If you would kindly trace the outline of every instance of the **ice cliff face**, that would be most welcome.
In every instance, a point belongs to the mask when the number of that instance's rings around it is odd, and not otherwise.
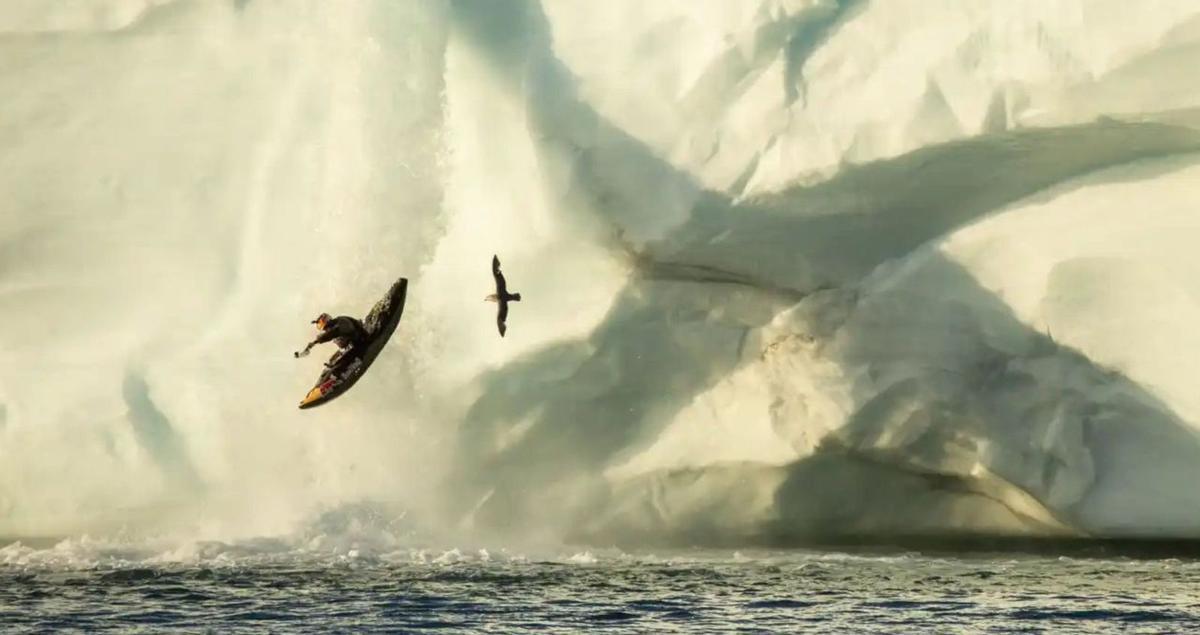
[[[1200,96],[1189,73],[1200,60],[1200,11],[1190,2],[882,2],[830,1],[561,3],[464,1],[414,6],[380,2],[280,4],[257,0],[226,3],[19,4],[0,12],[5,108],[0,298],[10,326],[0,338],[0,515],[5,533],[71,531],[115,524],[113,508],[213,534],[280,532],[313,507],[364,498],[395,500],[451,527],[593,540],[750,542],[819,536],[965,533],[1196,536],[1200,405],[1190,384],[1200,347],[1200,263],[1191,245],[1200,232]],[[357,312],[398,274],[413,277],[409,308],[392,349],[349,397],[313,413],[292,411],[314,371],[289,359],[312,312]],[[508,338],[498,339],[486,295],[493,252],[524,299],[511,310]]]

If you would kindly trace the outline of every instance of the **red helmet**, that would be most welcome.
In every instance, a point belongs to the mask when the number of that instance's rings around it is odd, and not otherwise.
[[[312,321],[312,323],[317,325],[320,330],[325,330],[326,327],[329,321],[332,319],[330,315],[326,313],[321,313],[317,318]]]

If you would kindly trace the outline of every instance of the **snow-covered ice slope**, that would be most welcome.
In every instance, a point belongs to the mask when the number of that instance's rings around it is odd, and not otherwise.
[[[752,0],[560,2],[464,0],[446,2],[16,2],[0,10],[0,167],[0,354],[0,535],[129,529],[220,536],[284,532],[318,508],[366,499],[396,502],[447,527],[586,540],[747,542],[819,536],[964,533],[1197,536],[1200,532],[1200,402],[1189,384],[1200,355],[1200,256],[1200,96],[1191,74],[1200,60],[1200,9],[1192,1]],[[310,413],[293,409],[316,369],[291,359],[316,311],[361,312],[396,275],[412,277],[409,306],[395,342],[350,396]],[[523,302],[512,305],[507,338],[495,335],[488,262],[495,252]]]

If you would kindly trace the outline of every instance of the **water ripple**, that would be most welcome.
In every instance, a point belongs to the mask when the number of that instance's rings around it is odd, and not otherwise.
[[[452,632],[669,632],[688,629],[709,632],[773,632],[805,630],[876,633],[1071,631],[1172,633],[1200,631],[1200,604],[1194,600],[1200,569],[1191,562],[1027,558],[1019,560],[930,558],[914,554],[874,557],[802,552],[766,554],[762,560],[713,552],[644,556],[621,554],[528,561],[522,558],[414,557],[368,558],[353,562],[282,553],[276,543],[266,543],[269,557],[218,550],[220,559],[190,564],[156,562],[152,557],[115,564],[109,558],[65,567],[58,558],[0,566],[0,623],[11,629],[103,631],[109,630],[343,632],[347,631]]]

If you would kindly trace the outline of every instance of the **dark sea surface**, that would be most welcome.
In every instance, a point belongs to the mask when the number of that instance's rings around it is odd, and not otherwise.
[[[809,550],[769,551],[695,550],[631,553],[614,550],[549,552],[538,556],[483,549],[366,549],[304,545],[265,540],[240,544],[200,543],[167,551],[76,539],[34,547],[14,542],[0,549],[0,630],[7,632],[61,631],[284,632],[372,631],[523,632],[798,632],[894,633],[967,632],[1008,633],[1071,632],[1171,633],[1200,632],[1200,561],[1189,558],[997,553],[934,554],[903,550],[842,552]]]

